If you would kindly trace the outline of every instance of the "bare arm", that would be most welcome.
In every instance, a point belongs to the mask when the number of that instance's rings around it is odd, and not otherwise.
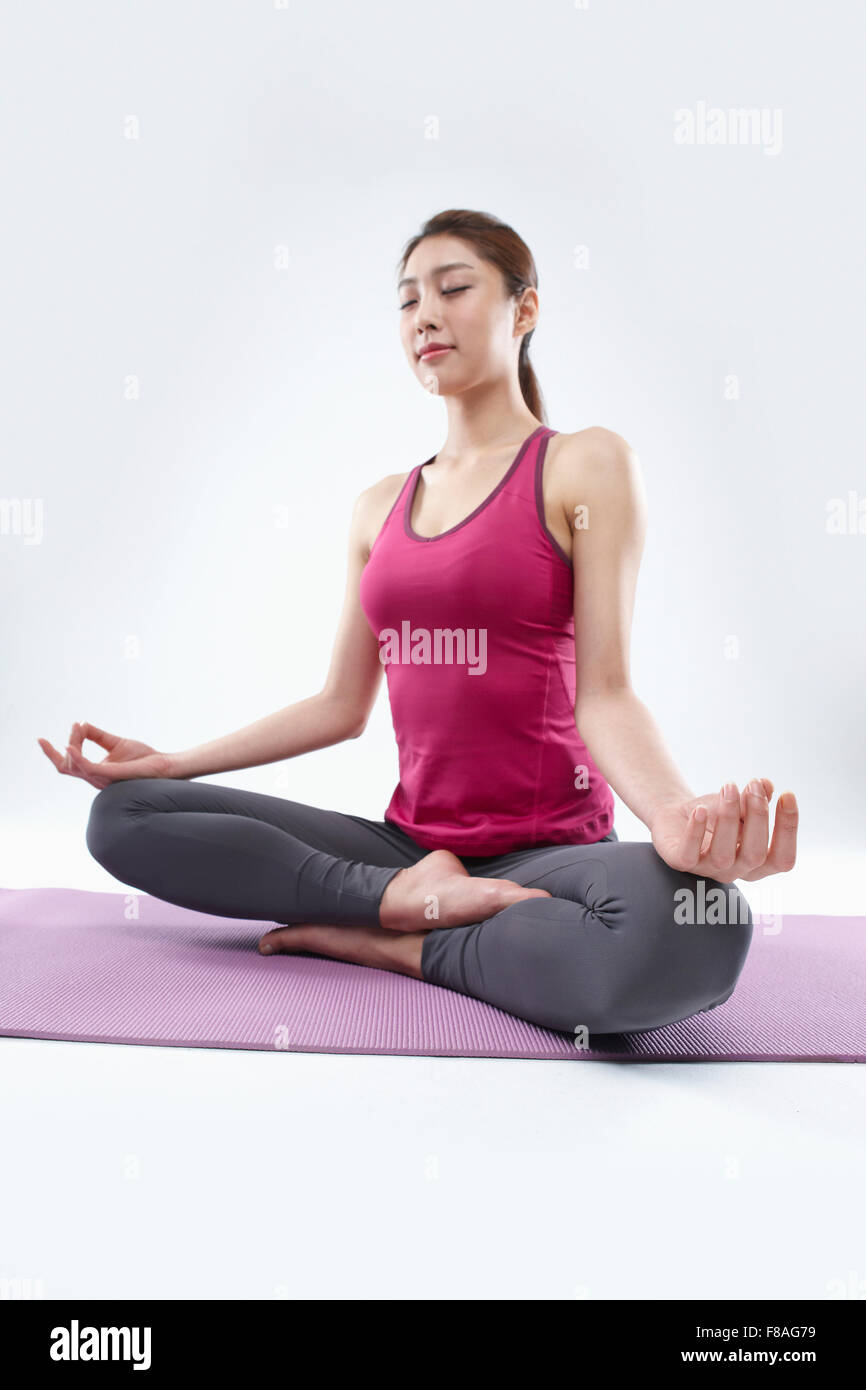
[[[268,764],[340,742],[355,736],[355,732],[345,723],[345,711],[338,706],[330,705],[319,693],[288,706],[236,731],[190,749],[168,755],[168,777],[188,778]]]
[[[368,538],[377,516],[381,517],[382,489],[387,479],[362,493],[356,501],[351,521],[345,596],[328,672],[322,690],[234,732],[188,750],[168,755],[170,777],[186,778],[261,765],[283,760],[358,736],[364,730],[383,672],[378,653],[378,642],[365,617],[359,601],[360,576],[369,554]]]
[[[791,869],[795,862],[799,812],[794,794],[787,790],[778,800],[771,844],[768,848],[770,778],[755,778],[741,793],[732,781],[718,791],[694,797],[669,753],[655,720],[630,685],[629,648],[635,589],[646,529],[646,503],[637,457],[625,440],[613,432],[596,428],[573,440],[568,503],[589,506],[588,526],[575,525],[573,535],[575,636],[577,672],[575,718],[581,734],[597,766],[620,797],[650,829],[654,847],[666,864],[724,882],[741,877],[750,881]]]
[[[637,455],[620,435],[597,427],[573,438],[573,461],[567,480],[569,511],[575,522],[573,540],[576,683],[575,719],[580,733],[600,771],[621,799],[649,827],[655,808],[662,802],[684,800],[693,796],[668,751],[657,723],[631,686],[629,652],[636,585],[646,531],[646,501]]]

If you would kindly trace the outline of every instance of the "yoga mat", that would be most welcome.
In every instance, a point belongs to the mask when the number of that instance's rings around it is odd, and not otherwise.
[[[557,1060],[682,1061],[865,1061],[866,917],[789,916],[755,924],[751,949],[733,996],[721,1005],[683,1021],[637,1034],[595,1034],[590,1049],[578,1047],[570,1035],[539,1027],[466,995],[395,973],[311,956],[259,956],[256,943],[275,923],[202,914],[138,893],[103,893],[57,888],[0,889],[0,1035],[73,1041],[316,1052],[429,1055]]]

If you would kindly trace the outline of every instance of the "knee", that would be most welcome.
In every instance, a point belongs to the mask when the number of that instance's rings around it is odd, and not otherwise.
[[[88,850],[97,861],[106,867],[121,833],[133,824],[137,813],[143,809],[143,784],[154,779],[126,779],[111,783],[97,793],[91,804],[85,836]]]
[[[691,932],[692,941],[698,943],[693,955],[706,971],[709,989],[713,993],[716,981],[727,994],[732,990],[741,971],[752,939],[753,921],[751,908],[744,894],[735,882],[724,882],[683,873],[675,891],[676,909],[675,924]]]
[[[745,962],[752,939],[752,913],[747,900],[734,882],[725,883],[674,870],[648,845],[630,893],[612,896],[599,914],[611,931],[610,975],[601,1017],[596,1019],[596,1032],[633,1032],[649,1030],[677,1022],[723,1003],[733,992]]]
[[[723,882],[672,869],[659,859],[656,887],[648,907],[649,920],[644,924],[652,959],[645,962],[649,991],[638,1001],[645,1014],[643,1028],[658,1027],[684,1019],[722,1004],[733,992],[745,963],[753,935],[753,919],[749,903],[735,882]]]
[[[702,1006],[701,1012],[722,1003],[733,993],[745,963],[753,938],[753,917],[750,905],[741,889],[734,882],[724,883],[709,880],[706,885],[717,900],[719,911],[719,921],[712,940],[713,974],[708,991],[713,997]]]

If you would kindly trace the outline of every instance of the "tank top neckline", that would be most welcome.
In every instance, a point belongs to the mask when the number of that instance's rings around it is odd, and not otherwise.
[[[469,515],[453,526],[435,536],[423,536],[416,532],[411,524],[410,518],[420,478],[421,469],[436,458],[435,454],[414,469],[414,476],[408,489],[408,496],[403,508],[404,533],[412,540],[422,543],[428,543],[442,539],[462,529],[488,506],[511,479],[525,456],[528,449],[537,436],[543,432],[556,433],[544,424],[538,426],[522,443],[506,472],[495,487]]]

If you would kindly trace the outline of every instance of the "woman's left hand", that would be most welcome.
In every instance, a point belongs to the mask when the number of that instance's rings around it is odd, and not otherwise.
[[[774,791],[772,781],[756,778],[740,793],[735,784],[726,784],[734,790],[729,799],[720,792],[680,802],[663,803],[654,814],[650,826],[653,845],[662,859],[672,867],[726,883],[738,878],[749,882],[792,869],[796,859],[796,842],[799,813],[795,796],[790,790],[782,794],[777,804],[772,841],[768,846],[769,820],[769,799]],[[696,813],[702,807],[706,813],[700,820]]]

